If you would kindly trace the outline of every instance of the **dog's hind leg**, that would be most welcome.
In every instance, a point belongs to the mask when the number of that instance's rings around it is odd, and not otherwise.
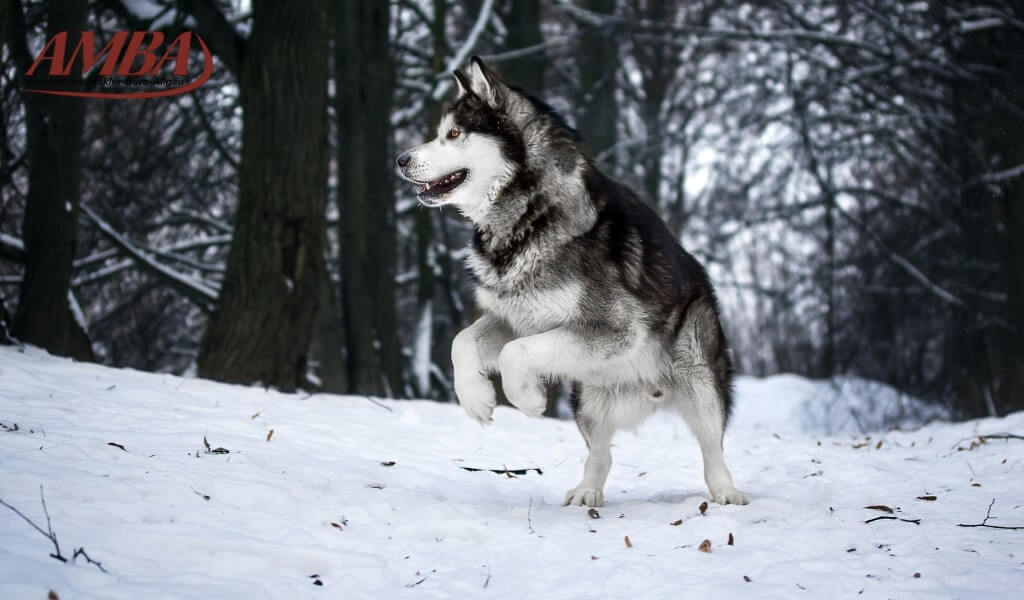
[[[700,446],[703,460],[705,480],[713,500],[720,504],[748,504],[748,497],[734,486],[731,474],[724,460],[723,442],[725,419],[725,403],[723,394],[710,379],[711,373],[707,372],[693,377],[682,387],[687,388],[679,400],[679,409]]]
[[[723,437],[730,406],[732,368],[713,302],[705,297],[697,300],[689,307],[676,342],[673,370],[677,383],[676,400],[678,408],[700,445],[704,468],[705,479],[713,500],[720,504],[748,504],[748,496],[735,488],[731,474],[724,460]]]
[[[588,389],[587,397],[583,397],[583,385],[574,381],[572,389],[572,401],[576,414],[576,421],[587,445],[589,453],[585,464],[583,478],[579,485],[567,492],[563,505],[589,506],[594,507],[603,505],[603,488],[611,468],[611,440],[615,429],[606,414],[602,416],[601,411],[607,413],[608,407],[604,404],[608,399]]]

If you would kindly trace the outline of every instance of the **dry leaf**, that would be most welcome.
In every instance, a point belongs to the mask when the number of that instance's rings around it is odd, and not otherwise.
[[[730,546],[734,545],[734,537],[732,533],[730,532],[728,536],[728,537],[727,545],[731,545]]]
[[[624,541],[627,548],[632,548],[633,546],[628,535],[627,535],[625,536],[624,537]]]
[[[266,437],[266,441],[269,442],[274,433],[274,429],[270,429]]]
[[[343,529],[343,528],[339,523],[335,522],[331,522],[330,524],[331,526],[339,529]]]
[[[883,443],[883,440],[879,440],[879,441],[875,447],[876,451],[877,450],[881,448]]]
[[[588,516],[592,519],[596,519],[600,518],[600,515],[598,511],[594,508],[589,508],[587,512]]]
[[[683,523],[683,519],[679,519],[669,524],[672,526],[678,526],[682,524]]]
[[[701,515],[705,514],[708,508],[708,503],[705,501],[700,504],[699,509]]]
[[[260,412],[257,412],[251,416],[251,419],[255,419],[259,417],[260,416]]]
[[[918,496],[917,499],[927,501],[933,501],[937,500],[937,496],[933,495],[926,495],[922,496]]]
[[[919,572],[915,572],[913,575],[914,578],[919,578],[921,577],[921,573]]]
[[[381,466],[388,467],[394,466],[397,463],[394,461],[382,461],[384,462],[380,462]]]
[[[864,447],[870,445],[870,442],[862,442],[864,443],[854,444],[852,446],[853,449],[859,449]]]
[[[698,547],[699,551],[707,553],[711,553],[711,541],[705,538]]]
[[[883,505],[872,505],[863,507],[866,509],[882,511],[888,513],[894,513],[893,509],[887,506]]]
[[[981,484],[977,482],[975,482],[971,484],[973,487],[981,487]]]
[[[590,556],[591,560],[598,560],[599,558],[598,556],[592,555]]]
[[[59,600],[59,597],[55,591],[51,590],[50,589],[47,598],[49,600]]]
[[[749,583],[750,582],[752,581],[748,576],[744,575],[743,577],[744,581]]]

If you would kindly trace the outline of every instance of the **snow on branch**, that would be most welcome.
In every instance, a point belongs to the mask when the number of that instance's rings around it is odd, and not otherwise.
[[[451,73],[467,60],[475,47],[491,16],[494,3],[494,0],[485,0],[475,21],[465,41],[448,62],[444,72],[438,75],[440,80],[432,96],[435,101],[439,100],[445,96],[452,85],[451,78]]]
[[[7,234],[0,233],[0,258],[5,258],[16,262],[23,263],[25,259],[25,251],[24,246],[21,240]]]
[[[125,237],[119,233],[87,206],[83,204],[81,209],[94,223],[104,236],[130,256],[143,270],[170,285],[206,312],[211,311],[218,294],[213,286],[197,278],[179,272],[157,261],[147,252],[139,248]]]
[[[597,27],[615,25],[634,30],[642,30],[740,40],[753,40],[773,42],[792,40],[803,40],[833,46],[846,46],[861,50],[877,56],[887,56],[888,52],[885,48],[860,40],[808,29],[760,30],[676,25],[639,18],[621,16],[596,12],[573,5],[570,0],[558,0],[557,7],[565,13],[582,22]]]
[[[840,203],[836,202],[832,205],[841,215],[874,240],[877,246],[884,251],[889,259],[904,270],[907,274],[917,281],[929,291],[949,304],[962,307],[966,304],[961,299],[933,281],[916,267],[908,260],[890,248],[881,237],[869,226],[843,208]]]
[[[1020,164],[1013,167],[1000,171],[983,174],[967,182],[964,186],[965,190],[980,184],[997,184],[1009,180],[1024,176],[1024,164]]]

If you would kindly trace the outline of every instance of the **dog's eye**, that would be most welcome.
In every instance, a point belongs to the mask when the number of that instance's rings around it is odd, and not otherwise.
[[[457,129],[452,128],[448,131],[447,136],[446,134],[447,139],[453,139],[457,138],[460,134],[461,132]]]

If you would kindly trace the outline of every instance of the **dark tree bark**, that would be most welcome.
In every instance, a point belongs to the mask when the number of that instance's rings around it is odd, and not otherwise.
[[[198,364],[201,376],[233,382],[259,382],[289,391],[304,383],[312,328],[325,269],[324,253],[327,165],[326,117],[329,39],[325,1],[295,2],[253,1],[253,29],[241,61],[239,76],[240,97],[244,115],[238,211],[223,286],[200,349]]]
[[[68,299],[71,273],[76,241],[81,185],[81,151],[85,104],[83,99],[24,93],[29,187],[22,227],[22,240],[25,246],[24,271],[19,300],[14,318],[14,336],[24,342],[37,345],[55,354],[91,360],[92,354],[88,342],[81,344],[81,332],[72,316]],[[47,38],[61,31],[69,31],[67,46],[74,49],[86,25],[87,5],[86,0],[49,0],[47,7]],[[13,0],[6,9],[7,36],[19,79],[24,83],[24,74],[32,60],[27,45],[24,13],[20,0]],[[33,85],[40,86],[48,76],[43,67],[32,76]],[[81,77],[81,64],[77,61],[71,73],[72,77]]]
[[[964,272],[971,280],[964,282],[979,289],[991,289],[1006,292],[1004,309],[977,295],[968,296],[967,304],[957,312],[961,335],[956,336],[956,364],[962,365],[965,374],[957,381],[956,410],[962,418],[1003,415],[1024,409],[1024,175],[1001,178],[992,184],[968,186],[961,195],[958,222],[964,230]],[[973,80],[956,80],[953,90],[954,111],[960,136],[948,145],[958,153],[957,162],[963,181],[976,180],[990,170],[1000,172],[1024,165],[1024,58],[1020,53],[1024,35],[1018,28],[1006,27],[980,31],[965,36],[953,53],[958,63],[968,69],[975,65],[985,65],[984,70],[974,71]],[[999,327],[982,322],[981,314],[1004,314],[1006,322]],[[977,272],[971,265],[985,262],[998,265],[997,272],[987,276]],[[1024,18],[1024,9],[1014,4],[1017,19]]]
[[[505,46],[508,51],[517,50],[541,44],[543,40],[541,29],[541,5],[539,0],[507,1],[502,14],[502,19],[508,31]],[[544,98],[544,73],[548,63],[545,52],[541,51],[502,63],[501,72],[505,80],[540,98]]]
[[[349,392],[362,394],[399,394],[403,392],[395,300],[395,260],[396,248],[393,159],[390,118],[393,89],[393,68],[389,45],[390,7],[386,2],[343,2],[336,8],[335,65],[337,82],[336,109],[338,120],[338,187],[342,276],[341,298],[346,338],[346,354]]]
[[[618,140],[616,125],[619,121],[615,96],[616,76],[620,62],[619,49],[612,25],[586,30],[581,37],[578,59],[580,94],[577,102],[582,108],[577,128],[585,133],[584,145],[591,155],[596,156],[613,148]],[[602,14],[612,14],[615,9],[615,0],[586,0],[583,4],[586,9]],[[616,158],[610,153],[603,158],[602,166],[614,168]]]

